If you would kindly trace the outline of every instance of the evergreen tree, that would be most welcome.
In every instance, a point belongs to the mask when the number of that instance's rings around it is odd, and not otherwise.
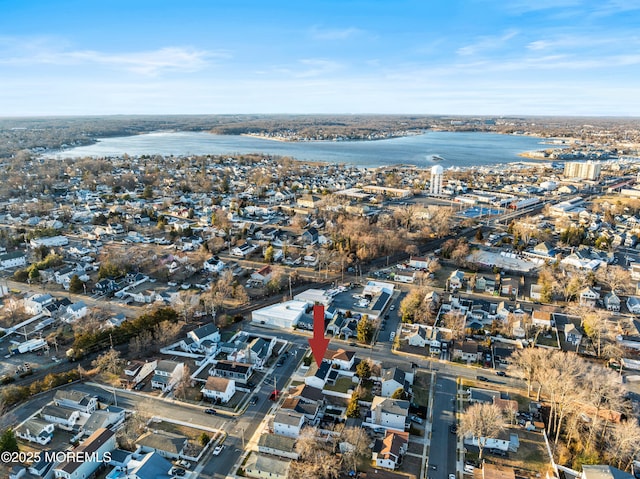
[[[18,443],[13,429],[9,428],[9,429],[5,430],[0,437],[0,452],[6,452],[4,451],[13,452],[18,452],[19,450]]]
[[[70,280],[69,287],[69,291],[72,293],[82,293],[84,289],[84,283],[82,282],[77,274],[74,274]]]

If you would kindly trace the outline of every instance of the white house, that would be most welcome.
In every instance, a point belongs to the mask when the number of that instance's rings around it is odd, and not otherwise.
[[[484,444],[484,449],[494,449],[502,451],[517,450],[519,442],[515,434],[511,435],[508,431],[500,433],[496,438],[481,437],[479,441],[478,437],[470,436],[464,438],[464,444],[469,444],[477,447],[480,442]]]
[[[273,275],[273,269],[270,265],[266,265],[253,272],[250,277],[253,281],[257,282],[265,286],[271,279]]]
[[[604,296],[604,302],[605,308],[609,311],[616,312],[620,311],[621,302],[619,297],[613,291]]]
[[[264,455],[259,453],[251,453],[244,464],[243,468],[246,476],[250,478],[265,479],[287,479],[291,460]]]
[[[152,388],[160,389],[164,392],[170,391],[182,378],[184,370],[184,363],[170,360],[163,360],[158,362],[151,383]]]
[[[353,367],[355,358],[355,351],[348,351],[341,348],[335,350],[327,349],[323,359],[331,364],[341,370],[349,370]]]
[[[402,388],[404,392],[408,393],[411,391],[411,387],[413,380],[413,374],[407,374],[399,368],[395,367],[384,371],[382,375],[381,396],[389,398],[393,395],[396,390]]]
[[[49,443],[53,438],[54,424],[38,419],[33,418],[28,420],[15,429],[16,436],[27,441],[45,445]]]
[[[71,430],[76,425],[80,417],[80,411],[69,407],[59,406],[49,404],[44,407],[41,412],[41,415],[44,420],[50,423],[56,424],[60,429]]]
[[[578,347],[582,339],[582,334],[576,327],[572,322],[566,322],[564,328],[565,340],[572,345]]]
[[[635,314],[640,314],[640,297],[633,296],[629,296],[626,302],[627,307],[630,313]]]
[[[402,457],[407,452],[409,439],[409,433],[402,431],[387,431],[384,439],[375,442],[373,452],[373,459],[378,467],[394,470],[400,465]]]
[[[144,362],[140,361],[131,361],[125,366],[123,372],[120,377],[121,384],[126,387],[132,387],[138,384],[153,372],[154,372],[157,366],[157,359]]]
[[[304,414],[293,412],[277,412],[273,421],[273,430],[275,434],[279,434],[283,436],[298,438],[299,437],[304,421]]]
[[[450,275],[448,279],[450,289],[454,290],[462,288],[464,279],[464,275],[463,271],[455,270]]]
[[[49,294],[40,294],[36,293],[23,299],[23,306],[25,310],[28,314],[36,315],[42,313],[45,307],[46,306],[54,302],[55,298]]]
[[[186,338],[181,341],[180,345],[183,350],[193,352],[201,352],[208,355],[216,353],[217,345],[220,341],[221,337],[217,326],[212,322],[187,333]]]
[[[411,328],[405,337],[409,345],[419,347],[425,347],[427,343],[426,333],[426,329],[419,325],[404,325],[403,329],[409,327]]]
[[[203,269],[211,273],[216,273],[218,274],[222,272],[226,264],[216,256],[214,256],[204,261],[203,265]]]
[[[64,390],[60,389],[55,392],[53,400],[55,405],[76,409],[89,415],[97,409],[97,397],[75,390]]]
[[[383,427],[386,429],[392,429],[400,431],[404,431],[409,411],[409,401],[378,396],[374,396],[372,403],[370,412],[363,425],[370,425]]]
[[[83,479],[89,477],[102,465],[107,462],[105,454],[112,451],[116,448],[115,433],[108,429],[103,428],[96,431],[79,446],[74,451],[76,457],[59,464],[54,468],[54,475],[57,478],[72,479]]]
[[[579,294],[579,299],[580,305],[584,306],[588,306],[595,307],[597,301],[600,297],[600,294],[591,287],[585,287]]]
[[[415,271],[398,271],[394,274],[393,278],[394,280],[395,281],[403,283],[412,283],[415,281],[416,275]]]
[[[203,396],[211,400],[218,400],[223,403],[227,403],[232,398],[236,391],[235,382],[234,380],[215,376],[209,376],[202,390],[201,389]]]
[[[66,323],[72,323],[80,319],[85,317],[89,311],[86,304],[82,301],[78,301],[77,303],[74,303],[67,306],[65,312],[60,316],[60,320]]]
[[[0,270],[2,270],[21,267],[26,265],[26,254],[22,251],[7,252],[9,253],[0,254]]]

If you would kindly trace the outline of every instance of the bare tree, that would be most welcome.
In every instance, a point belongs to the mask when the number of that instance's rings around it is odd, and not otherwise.
[[[634,458],[640,454],[640,426],[636,418],[629,418],[628,420],[617,423],[611,428],[607,443],[607,450],[612,459],[617,461],[617,467],[622,470],[629,471]]]
[[[343,455],[343,461],[353,470],[357,470],[358,463],[366,460],[371,457],[371,453],[369,449],[369,444],[370,440],[367,434],[363,428],[355,427],[345,427],[340,436],[340,448]]]
[[[625,293],[629,291],[633,284],[631,280],[630,271],[618,265],[607,265],[609,266],[599,268],[596,273],[596,280],[610,287],[611,291],[615,293]]]
[[[298,461],[292,462],[289,477],[293,479],[306,479],[310,478],[325,479],[333,479],[337,478],[340,470],[340,462],[327,441],[320,438],[316,428],[305,428],[295,444],[295,448],[300,457]]]
[[[124,362],[120,357],[120,352],[114,349],[110,349],[99,356],[92,362],[92,366],[102,372],[107,372],[113,374],[119,374],[122,370]]]
[[[488,439],[495,438],[505,428],[503,415],[501,409],[497,405],[486,403],[477,403],[468,407],[462,416],[460,426],[460,431],[463,436],[471,436],[476,439],[479,450],[479,459],[481,462],[484,449],[487,443]]]

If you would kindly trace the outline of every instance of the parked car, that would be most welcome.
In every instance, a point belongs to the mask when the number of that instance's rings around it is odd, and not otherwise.
[[[448,479],[456,479],[456,478],[455,474],[449,474],[448,477]]]
[[[465,464],[464,467],[464,472],[466,473],[473,474],[474,472],[475,467],[474,466],[469,464]]]
[[[257,385],[254,382],[250,381],[247,384],[247,385],[249,388],[253,388]]]
[[[186,472],[186,470],[182,468],[173,468],[171,472],[172,475],[178,476],[180,477],[185,476]]]
[[[508,375],[503,371],[498,371],[497,370],[496,375],[503,377],[505,377]]]
[[[394,330],[393,332],[390,333],[390,340],[394,340],[396,334]]]
[[[488,382],[489,380],[489,379],[483,376],[477,376],[477,380],[483,382]]]
[[[258,401],[258,397],[257,396],[253,396],[250,401],[250,405],[256,405]]]
[[[416,415],[412,415],[410,418],[411,421],[416,423],[419,424],[423,424],[423,419]]]
[[[391,311],[395,310],[395,305],[391,305],[390,309]]]
[[[185,460],[181,460],[177,462],[177,465],[185,469],[189,469],[191,467],[191,463]]]
[[[212,408],[208,408],[203,411],[207,414],[214,415],[218,414],[216,413],[218,412],[214,409]]]
[[[142,390],[145,386],[146,384],[144,382],[140,382],[134,386],[134,390],[138,391]]]
[[[457,433],[457,426],[454,424],[453,424],[449,426],[449,429],[450,433],[455,434]]]

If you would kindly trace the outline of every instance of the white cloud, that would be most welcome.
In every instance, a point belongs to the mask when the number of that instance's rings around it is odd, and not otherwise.
[[[352,27],[340,29],[323,28],[316,26],[311,28],[310,34],[313,39],[327,41],[344,40],[362,33],[364,32],[356,27]]]
[[[24,39],[4,36],[0,38],[0,65],[26,66],[41,65],[79,66],[100,65],[120,70],[124,70],[143,75],[154,76],[168,71],[192,72],[204,69],[213,58],[228,58],[230,53],[222,51],[215,52],[185,47],[166,47],[154,50],[131,52],[109,52],[93,50],[72,49],[63,41],[56,38],[36,37]]]
[[[510,30],[499,36],[484,36],[479,38],[475,43],[461,47],[457,51],[458,54],[462,56],[466,56],[477,55],[489,51],[491,51],[502,48],[508,41],[517,36],[519,32],[515,30]]]

